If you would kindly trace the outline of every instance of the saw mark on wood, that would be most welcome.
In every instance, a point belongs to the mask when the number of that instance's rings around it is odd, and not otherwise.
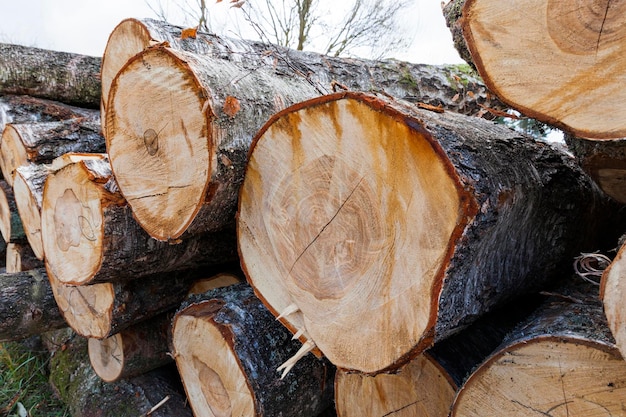
[[[412,403],[410,403],[396,410],[391,411],[381,416],[382,417],[386,417],[397,413],[403,410],[413,406],[423,401],[419,400]]]
[[[289,274],[291,274],[296,265],[302,257],[308,250],[319,238],[329,225],[331,224],[341,211],[345,205],[350,199],[354,193],[358,188],[364,179],[362,176],[358,182],[343,202],[339,207],[336,212],[326,224],[322,228],[308,245],[304,249],[300,255],[296,259],[289,270]]]
[[[552,415],[547,412],[542,411],[522,403],[519,401],[515,400],[511,400],[511,402],[520,406],[527,409],[542,415],[550,417],[554,417]]]

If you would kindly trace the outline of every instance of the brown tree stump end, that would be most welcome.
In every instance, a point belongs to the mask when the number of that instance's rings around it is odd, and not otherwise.
[[[341,370],[337,371],[335,383],[335,405],[338,417],[385,416],[392,415],[397,416],[430,417],[447,415],[456,394],[456,386],[446,372],[432,357],[426,353],[416,357],[393,373],[370,376],[358,373],[352,373]]]
[[[622,245],[609,267],[604,271],[601,281],[600,297],[603,303],[604,309],[608,324],[617,346],[623,356],[626,357],[626,315],[623,310],[626,305],[626,245]]]
[[[252,289],[245,283],[217,289],[191,297],[175,316],[172,329],[172,342],[174,349],[174,356],[190,402],[196,416],[228,416],[232,415],[259,416],[316,416],[332,404],[334,369],[327,361],[307,355],[298,362],[290,373],[281,379],[277,368],[299,350],[300,342],[292,340],[290,333],[281,326],[254,295]]]
[[[626,4],[622,2],[598,1],[583,2],[564,0],[523,1],[511,0],[466,0],[462,20],[463,33],[475,65],[490,91],[525,115],[561,128],[577,136],[598,139],[626,138],[626,123],[623,118],[613,116],[626,100],[626,91],[614,86],[622,84],[626,70],[626,27],[623,23],[623,17],[626,13]]]
[[[133,279],[154,274],[193,269],[226,263],[237,258],[235,236],[233,231],[210,234],[196,235],[179,242],[164,242],[153,239],[136,222],[130,208],[119,191],[109,163],[103,155],[100,159],[80,161],[66,166],[49,176],[45,185],[42,206],[42,225],[43,243],[47,266],[58,280],[66,284],[77,285]]]
[[[616,347],[609,331],[600,303],[595,295],[567,292],[548,301],[524,324],[512,332],[504,343],[481,365],[477,368],[460,389],[453,406],[451,417],[480,417],[490,415],[518,417],[534,415],[567,416],[623,416],[626,404],[626,364]]]
[[[45,166],[30,164],[18,168],[15,175],[13,188],[18,212],[28,241],[36,257],[42,261],[44,258],[44,253],[41,229],[41,209],[44,183],[49,174],[49,169]]]
[[[447,112],[429,112],[386,98],[354,93],[341,93],[304,102],[274,116],[255,138],[239,200],[238,229],[240,257],[249,282],[270,310],[304,340],[311,340],[337,367],[371,373],[393,369],[512,297],[544,286],[583,247],[593,247],[597,211],[607,202],[570,157],[559,150],[483,120]]]
[[[100,378],[107,382],[113,382],[123,378],[130,378],[143,374],[172,362],[173,358],[169,355],[168,342],[171,323],[174,312],[162,314],[132,326],[116,334],[103,339],[89,338],[88,343],[89,359],[93,369]]]

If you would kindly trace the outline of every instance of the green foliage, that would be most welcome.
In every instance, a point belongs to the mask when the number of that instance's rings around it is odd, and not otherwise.
[[[9,417],[18,416],[18,402],[24,407],[28,416],[37,417],[62,417],[71,416],[64,406],[54,395],[48,383],[48,352],[35,352],[22,343],[11,342],[0,344],[0,415],[5,415]]]

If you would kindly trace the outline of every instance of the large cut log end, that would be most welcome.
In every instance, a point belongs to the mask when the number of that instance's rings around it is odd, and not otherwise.
[[[613,116],[626,100],[626,91],[619,86],[626,70],[626,61],[623,57],[626,51],[626,27],[623,23],[623,17],[626,13],[626,2],[588,1],[583,7],[580,2],[552,0],[536,1],[466,0],[463,13],[463,31],[474,63],[489,89],[505,102],[528,116],[557,126],[578,136],[599,139],[626,137],[626,120]]]
[[[626,245],[623,245],[610,265],[604,272],[602,276],[600,296],[604,305],[604,309],[608,324],[617,346],[623,356],[626,357],[626,252]]]
[[[202,87],[193,71],[176,53],[166,48],[152,48],[130,60],[113,81],[109,95],[106,128],[107,147],[113,170],[122,193],[130,205],[137,220],[150,235],[160,240],[174,239],[182,234],[195,216],[204,200],[212,170],[212,134],[209,124],[211,110],[208,105],[208,92]]]
[[[298,307],[280,319],[295,333],[302,329],[336,366],[372,373],[394,364],[417,345],[422,349],[428,346],[437,309],[435,300],[442,284],[443,271],[452,246],[474,211],[473,201],[463,189],[451,165],[429,133],[416,121],[406,121],[391,110],[361,98],[335,99],[312,100],[301,109],[283,114],[267,126],[255,143],[240,196],[238,234],[242,261],[252,284],[276,315],[282,314],[292,303]],[[393,344],[381,344],[379,340],[394,340]]]

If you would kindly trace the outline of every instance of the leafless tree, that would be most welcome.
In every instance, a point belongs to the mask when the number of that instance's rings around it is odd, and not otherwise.
[[[400,50],[407,47],[411,40],[403,29],[399,19],[401,13],[409,8],[411,0],[343,0],[333,5],[322,0],[228,0],[232,7],[238,7],[246,23],[255,31],[257,36],[265,41],[300,50],[311,49],[334,56],[354,54],[356,50],[367,50],[369,55],[378,57],[385,53]],[[185,0],[170,0],[183,10],[186,16],[202,30],[210,30],[211,17],[205,0]],[[152,9],[160,18],[167,19],[167,14],[162,5],[162,0],[146,0]]]

